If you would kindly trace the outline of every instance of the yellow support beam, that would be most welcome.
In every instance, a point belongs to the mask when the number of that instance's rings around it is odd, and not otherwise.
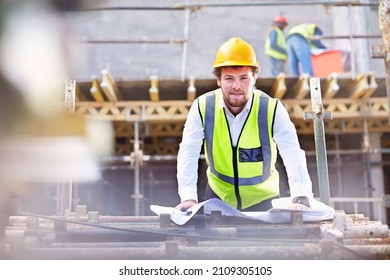
[[[77,102],[82,101],[87,101],[87,99],[85,95],[79,86],[77,82],[76,83],[76,100]]]
[[[195,80],[193,76],[192,75],[189,79],[189,85],[187,89],[187,100],[192,102],[192,100],[193,102],[196,96],[196,93]]]
[[[362,98],[364,95],[368,93],[370,89],[368,81],[367,75],[365,75],[361,74],[357,76],[355,80],[350,86],[351,98],[355,99]]]
[[[123,100],[123,98],[113,78],[107,69],[104,69],[101,71],[102,75],[102,81],[100,85],[102,89],[108,100],[112,102],[116,102],[122,100]]]
[[[92,85],[90,89],[90,93],[92,97],[93,97],[95,101],[100,103],[105,101],[102,90],[100,86],[100,82],[98,78],[94,77],[92,79]]]
[[[336,94],[340,89],[340,87],[337,80],[338,79],[338,75],[337,73],[333,73],[329,76],[328,76],[325,82],[323,93],[323,99],[330,99],[336,95]]]
[[[369,89],[367,91],[364,95],[364,96],[362,97],[366,99],[371,97],[373,93],[377,90],[378,86],[378,84],[376,82],[376,74],[375,72],[371,72],[367,75],[368,85]]]
[[[300,75],[296,83],[293,88],[293,90],[295,93],[295,99],[300,100],[304,99],[308,94],[310,90],[309,81],[310,76],[306,74]]]
[[[155,75],[151,75],[150,78],[151,85],[149,89],[150,100],[154,102],[156,102],[160,100],[159,97],[158,80],[158,77]]]
[[[285,82],[286,75],[284,73],[280,73],[276,78],[271,90],[270,95],[274,97],[274,98],[281,99],[283,98],[287,90],[287,88]]]

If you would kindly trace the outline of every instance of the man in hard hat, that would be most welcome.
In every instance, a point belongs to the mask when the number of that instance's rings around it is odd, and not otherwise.
[[[178,190],[182,202],[175,207],[183,211],[198,203],[197,185],[198,173],[198,161],[203,143],[207,166],[207,185],[205,191],[205,199],[218,198],[238,210],[251,211],[265,211],[272,208],[271,200],[279,196],[279,176],[275,166],[278,148],[285,165],[288,176],[291,196],[291,207],[295,209],[307,209],[313,196],[312,191],[312,184],[308,173],[304,151],[300,147],[294,125],[291,121],[285,108],[279,100],[269,97],[266,93],[254,89],[259,66],[253,47],[245,41],[239,38],[232,38],[221,45],[216,55],[213,72],[219,88],[199,96],[191,106],[184,128],[183,135],[178,154],[177,170]]]
[[[285,73],[285,63],[287,59],[286,46],[286,42],[285,35],[283,31],[288,24],[287,18],[282,15],[277,15],[273,20],[271,28],[268,30],[265,43],[265,54],[268,56],[270,64],[270,69],[273,76],[275,77],[281,73]]]
[[[306,74],[313,77],[313,69],[311,57],[311,50],[316,48],[319,49],[326,49],[326,46],[319,40],[312,39],[314,35],[323,35],[322,30],[315,24],[302,23],[293,27],[287,32],[286,45],[288,61],[289,68],[291,76],[298,76],[302,74]]]

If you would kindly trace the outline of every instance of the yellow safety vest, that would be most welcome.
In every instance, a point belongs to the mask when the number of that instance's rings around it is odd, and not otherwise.
[[[268,199],[279,195],[279,176],[275,166],[277,155],[276,145],[272,138],[272,129],[277,100],[258,90],[254,90],[250,112],[242,130],[236,148],[232,145],[228,122],[223,108],[219,108],[220,101],[223,96],[220,88],[199,97],[199,108],[202,118],[205,136],[204,147],[206,162],[208,166],[207,175],[209,186],[224,202],[239,210],[244,209]]]
[[[269,40],[269,35],[272,30],[275,30],[277,33],[277,40],[276,42],[278,46],[282,49],[286,50],[286,43],[285,36],[283,32],[280,28],[275,27],[269,31],[266,38],[265,45],[265,54],[276,59],[287,60],[287,56],[286,53],[282,53],[272,48],[271,47],[270,38]]]
[[[312,37],[315,33],[315,28],[318,26],[315,24],[308,24],[304,23],[293,27],[287,32],[287,36],[289,36],[293,34],[299,34],[306,39],[309,43],[311,48],[315,47],[314,46],[312,43],[312,41],[310,38],[311,35]]]

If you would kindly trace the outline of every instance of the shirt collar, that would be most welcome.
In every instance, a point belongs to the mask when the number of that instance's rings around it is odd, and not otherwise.
[[[253,92],[251,91],[249,98],[246,103],[242,111],[240,112],[247,112],[251,109],[250,108],[252,102],[253,96]],[[230,112],[229,109],[226,104],[223,97],[223,92],[222,94],[222,98],[220,100],[219,105],[219,109],[225,108],[227,112]]]

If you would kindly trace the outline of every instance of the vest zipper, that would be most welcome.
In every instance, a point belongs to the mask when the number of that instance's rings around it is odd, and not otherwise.
[[[237,206],[236,209],[240,211],[242,207],[242,203],[239,190],[239,182],[238,173],[237,154],[237,147],[235,147],[233,145],[232,135],[231,135],[229,123],[226,114],[225,108],[223,109],[224,113],[225,119],[229,134],[232,150],[233,155],[232,160],[233,169],[234,173],[234,189],[237,202]],[[240,135],[237,142],[237,146],[239,141]]]
[[[233,161],[234,179],[234,185],[235,193],[237,201],[237,205],[236,209],[240,211],[242,207],[242,204],[239,189],[238,169],[237,162],[237,147],[233,147],[232,145],[233,151]]]

